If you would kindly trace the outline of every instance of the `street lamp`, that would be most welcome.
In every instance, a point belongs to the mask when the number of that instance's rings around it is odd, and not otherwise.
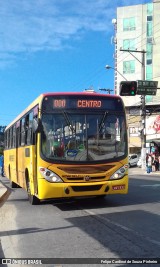
[[[120,75],[124,78],[123,79],[127,81],[127,79],[116,69],[108,65],[106,65],[105,68],[108,69],[112,69],[116,72],[120,74],[118,75]]]

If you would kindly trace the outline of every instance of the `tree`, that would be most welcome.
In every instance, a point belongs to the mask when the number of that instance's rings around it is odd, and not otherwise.
[[[0,153],[1,155],[4,147],[4,133],[6,126],[0,126]]]

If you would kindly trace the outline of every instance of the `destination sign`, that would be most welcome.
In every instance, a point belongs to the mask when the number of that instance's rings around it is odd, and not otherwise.
[[[76,100],[76,106],[79,108],[100,108],[102,105],[102,101],[100,100],[85,100],[81,99],[83,100]],[[54,99],[53,102],[53,107],[56,108],[65,108],[67,103],[65,99]]]
[[[85,96],[76,96],[73,95],[69,96],[48,96],[43,99],[42,106],[42,110],[45,111],[61,110],[66,109],[74,109],[81,110],[86,109],[90,110],[91,109],[98,110],[102,109],[109,110],[120,111],[124,110],[123,104],[121,99],[116,97],[100,97],[94,96],[96,97],[90,96],[91,97]]]

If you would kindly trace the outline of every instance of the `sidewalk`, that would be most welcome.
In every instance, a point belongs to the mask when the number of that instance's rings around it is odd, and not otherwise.
[[[136,174],[139,175],[149,175],[146,170],[147,169],[143,169],[138,167],[132,167],[130,168],[129,169],[129,174],[132,175]],[[156,171],[149,173],[154,176],[155,174],[155,176],[159,176],[160,178],[160,171]]]
[[[12,191],[12,189],[11,189],[7,186],[5,184],[3,181],[4,181],[5,177],[2,177],[0,174],[0,208],[2,207],[8,198]],[[0,240],[0,256],[1,260],[3,257],[5,260],[5,257],[2,246],[1,239]],[[5,264],[4,263],[4,267],[6,266],[6,267],[9,265]]]

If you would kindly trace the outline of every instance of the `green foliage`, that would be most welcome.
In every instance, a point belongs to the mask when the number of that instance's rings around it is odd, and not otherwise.
[[[0,125],[0,133],[4,133],[6,126],[4,126]]]
[[[1,126],[0,124],[0,154],[2,154],[4,149],[4,133],[6,126]]]
[[[4,148],[2,147],[0,147],[0,155],[4,154],[3,153]]]

